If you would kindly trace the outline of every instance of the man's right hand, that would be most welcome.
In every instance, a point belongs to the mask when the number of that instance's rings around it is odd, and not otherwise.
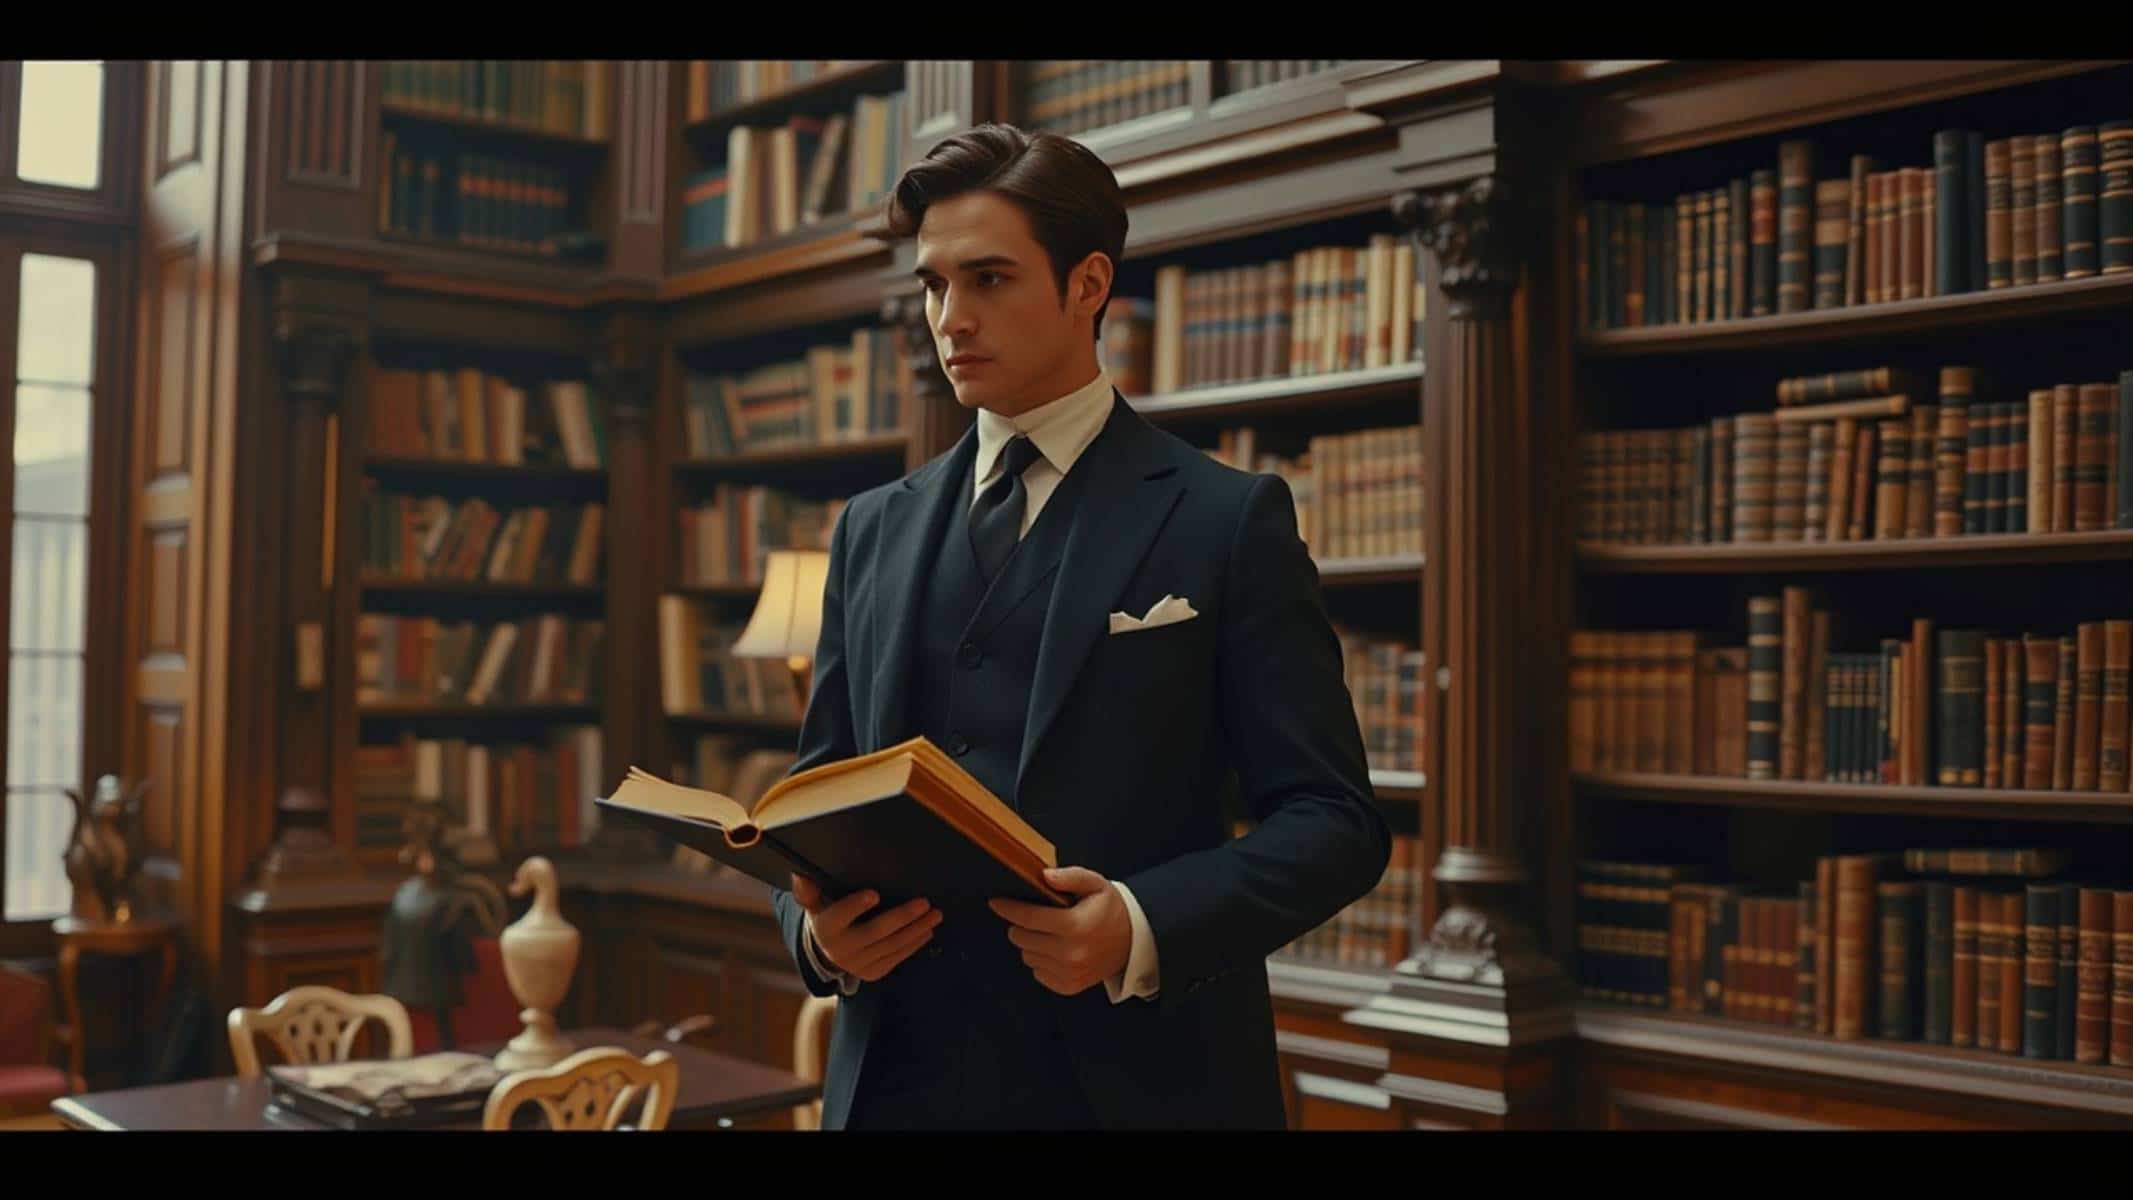
[[[829,966],[868,982],[878,981],[931,940],[942,916],[924,897],[861,920],[880,900],[873,891],[856,892],[832,904],[812,882],[795,874],[792,878],[792,896],[809,915],[817,949]]]

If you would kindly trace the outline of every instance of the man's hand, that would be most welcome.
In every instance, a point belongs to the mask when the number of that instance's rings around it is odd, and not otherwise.
[[[817,949],[830,966],[867,982],[877,982],[929,941],[942,916],[922,897],[862,921],[860,917],[880,901],[873,891],[856,892],[832,904],[810,880],[793,875],[793,897],[810,916]]]
[[[989,900],[991,909],[1009,923],[1008,939],[1021,950],[1023,961],[1032,968],[1038,983],[1063,996],[1075,995],[1122,972],[1130,958],[1133,939],[1132,922],[1122,899],[1106,878],[1083,867],[1047,869],[1045,879],[1054,888],[1077,897],[1071,908],[1061,909],[1001,898]]]

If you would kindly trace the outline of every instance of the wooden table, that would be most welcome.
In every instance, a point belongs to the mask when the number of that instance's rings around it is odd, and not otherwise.
[[[70,1128],[88,1130],[254,1131],[263,1130],[316,1131],[332,1127],[270,1105],[267,1079],[217,1078],[70,1096],[55,1101],[51,1108]],[[668,1128],[720,1128],[751,1115],[770,1113],[818,1098],[819,1086],[790,1073],[724,1054],[611,1029],[596,1028],[566,1032],[580,1049],[612,1045],[642,1056],[655,1049],[667,1051],[680,1065],[680,1085]],[[467,1047],[473,1053],[495,1053],[503,1042]],[[449,1128],[479,1129],[479,1117]]]
[[[155,1019],[170,998],[177,964],[179,926],[175,920],[162,916],[142,916],[123,923],[93,923],[68,915],[55,920],[52,927],[58,950],[58,977],[71,1077],[79,1082],[83,1077],[86,1039],[78,976],[81,955],[128,957],[154,952],[160,955],[160,974],[147,1028],[155,1028]]]

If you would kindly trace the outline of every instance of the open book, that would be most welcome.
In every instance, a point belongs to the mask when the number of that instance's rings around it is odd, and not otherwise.
[[[1042,870],[1057,866],[1055,847],[930,740],[919,737],[879,751],[808,769],[777,782],[750,807],[717,792],[674,784],[633,766],[612,796],[594,801],[605,812],[621,814],[778,888],[789,887],[793,873],[808,878],[832,898],[871,888],[881,895],[879,910],[920,895],[938,905],[1002,897],[1065,906],[1072,900],[1043,882]]]

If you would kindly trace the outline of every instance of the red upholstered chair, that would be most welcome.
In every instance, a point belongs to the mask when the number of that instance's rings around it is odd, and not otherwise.
[[[458,1047],[507,1040],[522,1032],[521,1006],[509,988],[497,937],[483,937],[472,940],[476,968],[461,981],[463,1001],[448,1014],[453,1039]],[[442,1050],[442,1038],[433,1012],[411,1007],[410,1016],[416,1054]]]
[[[53,992],[47,981],[20,969],[0,964],[0,1119],[47,1113],[51,1102],[78,1089],[64,1069],[53,1065]]]

